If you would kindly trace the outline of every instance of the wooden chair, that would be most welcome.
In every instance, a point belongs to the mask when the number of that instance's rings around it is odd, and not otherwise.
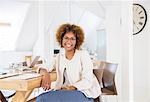
[[[117,95],[117,92],[115,82],[115,75],[117,68],[118,64],[113,63],[103,62],[103,66],[102,67],[104,68],[95,69],[94,68],[94,73],[98,80],[100,85],[101,85],[101,89],[102,93],[101,95]],[[97,97],[99,98],[95,99],[95,102],[100,102],[100,98],[102,97]],[[103,69],[103,71],[101,70]],[[101,74],[103,75],[100,75]]]
[[[0,102],[7,102],[7,101],[2,92],[0,90]]]

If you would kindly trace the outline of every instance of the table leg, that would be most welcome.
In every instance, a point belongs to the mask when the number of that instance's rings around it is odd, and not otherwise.
[[[15,95],[12,99],[12,102],[27,102],[28,97],[29,97],[33,90],[28,90],[30,91],[17,91]]]

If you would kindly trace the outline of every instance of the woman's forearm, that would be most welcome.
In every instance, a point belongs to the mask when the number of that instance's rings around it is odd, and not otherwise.
[[[40,68],[39,70],[39,74],[43,75],[42,76],[42,80],[41,85],[44,90],[48,90],[52,87],[50,87],[51,85],[51,81],[49,72],[45,69],[44,68]]]

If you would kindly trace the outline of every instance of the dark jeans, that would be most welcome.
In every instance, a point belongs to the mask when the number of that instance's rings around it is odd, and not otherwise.
[[[90,98],[87,98],[82,92],[75,90],[58,90],[56,91],[50,91],[46,93],[44,93],[40,95],[36,98],[36,102],[94,102],[94,99]]]

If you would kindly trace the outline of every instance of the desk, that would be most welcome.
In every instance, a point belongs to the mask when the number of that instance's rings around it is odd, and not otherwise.
[[[12,78],[16,76],[13,76],[10,78],[11,77],[0,79],[0,89],[9,90],[16,90],[16,93],[12,100],[12,102],[26,102],[28,98],[32,92],[34,88],[36,88],[40,87],[40,83],[41,83],[42,76],[38,76],[33,78],[27,79],[18,79],[14,78],[14,79]],[[57,80],[56,79],[56,72],[51,72],[50,74],[52,82],[53,81]]]

